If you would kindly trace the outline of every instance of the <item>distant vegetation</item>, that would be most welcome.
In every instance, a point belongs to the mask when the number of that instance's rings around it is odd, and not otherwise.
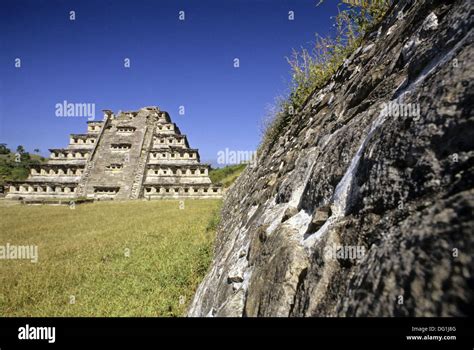
[[[364,35],[380,22],[389,8],[392,1],[353,1],[359,5],[349,5],[346,0],[339,3],[340,9],[338,15],[334,17],[336,33],[332,36],[324,37],[317,34],[313,50],[302,49],[293,51],[292,55],[287,60],[292,70],[292,79],[289,96],[285,97],[277,97],[275,105],[263,121],[263,138],[260,146],[260,150],[268,147],[275,141],[294,114],[303,107],[305,102],[314,91],[322,87],[352,53],[363,43]]]
[[[213,244],[221,200],[194,200],[184,201],[184,209],[180,209],[180,202],[176,200],[146,201],[115,201],[78,205],[73,210],[66,206],[32,206],[0,204],[0,245],[38,245],[38,263],[33,263],[28,260],[1,260],[0,289],[0,308],[2,316],[183,316],[195,290],[205,274],[212,259]]]
[[[23,180],[27,178],[29,174],[29,168],[31,165],[44,163],[46,159],[38,155],[33,155],[25,151],[24,146],[17,146],[16,153],[7,148],[5,144],[0,144],[0,185],[4,185],[7,181]],[[35,149],[35,153],[39,153],[39,149]]]
[[[222,168],[212,169],[209,174],[210,178],[213,183],[220,184],[225,188],[230,187],[233,183],[243,171],[246,167],[248,165],[243,163],[241,164],[226,166]]]

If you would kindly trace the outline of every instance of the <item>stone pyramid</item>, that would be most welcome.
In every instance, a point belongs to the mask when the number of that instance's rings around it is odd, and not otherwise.
[[[201,164],[198,150],[189,147],[187,138],[171,120],[169,114],[156,107],[146,107],[137,111],[121,112],[116,116],[109,110],[104,110],[104,121],[88,121],[87,134],[71,134],[68,148],[50,149],[51,156],[47,163],[31,167],[29,179],[10,183],[6,197],[14,199],[39,200],[50,199],[77,199],[82,198],[126,200],[144,198],[148,199],[169,198],[213,198],[222,196],[221,186],[212,184],[209,175],[209,165]]]

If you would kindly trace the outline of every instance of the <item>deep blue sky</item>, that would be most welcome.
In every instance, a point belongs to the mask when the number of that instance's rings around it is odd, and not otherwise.
[[[55,116],[55,104],[63,101],[96,104],[96,119],[102,120],[102,109],[121,110],[135,110],[145,106],[156,105],[169,112],[173,120],[188,137],[191,147],[199,147],[202,161],[214,163],[219,150],[255,150],[260,140],[259,125],[268,105],[273,103],[275,96],[286,93],[290,79],[290,70],[285,58],[290,55],[292,48],[309,47],[316,33],[327,34],[332,28],[331,16],[337,13],[336,0],[327,0],[318,8],[315,0],[128,0],[1,0],[0,5],[0,143],[6,143],[13,149],[21,143],[29,152],[38,147],[43,155],[49,155],[47,148],[66,147],[69,133],[84,133],[86,129],[86,118],[59,118]],[[179,10],[185,10],[186,21],[178,21]],[[177,113],[180,105],[185,105],[186,113],[183,117]],[[69,21],[69,10],[76,11],[76,21]],[[131,69],[124,68],[124,58],[131,58]],[[240,68],[233,68],[233,58],[240,58]],[[289,10],[295,11],[295,21],[288,21]],[[21,58],[22,68],[15,68],[15,58]]]

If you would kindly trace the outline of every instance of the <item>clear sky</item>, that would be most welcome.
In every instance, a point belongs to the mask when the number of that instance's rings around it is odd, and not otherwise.
[[[293,48],[310,47],[316,32],[325,35],[332,30],[332,17],[337,13],[337,0],[327,0],[316,8],[318,0],[65,0],[0,0],[0,141],[14,150],[19,143],[31,152],[37,147],[45,157],[49,155],[47,149],[66,147],[69,133],[85,133],[87,117],[60,118],[55,115],[55,105],[65,100],[72,103],[96,103],[96,119],[102,120],[102,109],[121,110],[136,110],[142,107],[155,105],[168,112],[188,138],[191,147],[200,148],[201,161],[215,164],[219,150],[253,151],[260,141],[260,124],[266,110],[276,96],[286,93],[290,79],[290,70],[285,58],[290,55]],[[185,115],[178,115],[179,106],[185,106]],[[240,68],[234,68],[234,58],[240,59]],[[185,21],[179,21],[179,11],[184,11]],[[294,11],[294,21],[288,19],[289,11]],[[130,61],[130,69],[123,66],[127,57]],[[21,61],[21,68],[14,67],[18,57]],[[75,11],[75,20],[70,20],[70,11]]]

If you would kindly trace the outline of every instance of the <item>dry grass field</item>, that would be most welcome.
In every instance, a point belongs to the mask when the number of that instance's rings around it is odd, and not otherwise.
[[[182,316],[198,284],[203,277],[211,261],[217,214],[220,207],[220,200],[189,200],[184,202],[184,209],[180,209],[179,201],[158,201],[102,202],[78,205],[73,209],[67,206],[33,206],[0,204],[0,245],[37,245],[39,261],[0,259],[0,316]]]

